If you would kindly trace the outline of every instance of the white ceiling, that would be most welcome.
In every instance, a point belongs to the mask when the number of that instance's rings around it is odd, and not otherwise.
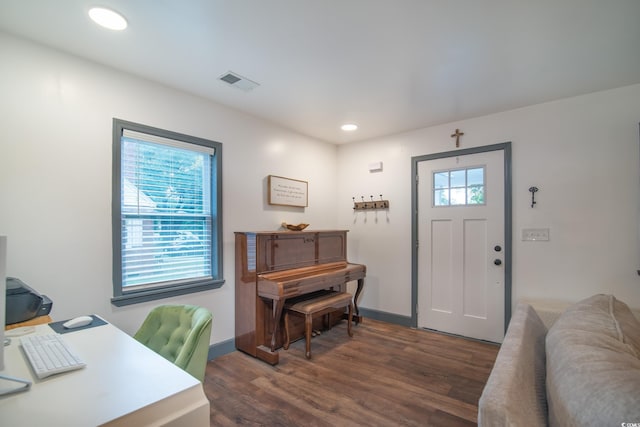
[[[0,0],[0,29],[224,104],[295,130],[303,134],[337,144],[371,138],[492,113],[569,96],[640,83],[640,0],[195,0]],[[111,7],[126,16],[130,27],[118,34],[98,27],[87,18],[88,7],[96,5]],[[255,89],[246,93],[216,79],[230,70],[261,84]],[[349,134],[338,128],[347,121],[359,124],[359,130]]]

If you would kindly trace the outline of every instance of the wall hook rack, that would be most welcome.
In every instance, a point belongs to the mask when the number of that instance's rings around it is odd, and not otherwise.
[[[355,196],[352,198],[354,205],[353,207],[354,211],[364,210],[385,209],[389,209],[389,201],[383,199],[382,194],[380,194],[380,200],[374,200],[374,196],[370,194],[370,201],[365,201],[364,196],[361,196],[361,202],[356,202]]]
[[[533,206],[537,203],[535,200],[535,193],[539,191],[537,187],[533,186],[529,188],[529,190],[531,193],[531,208],[535,207]]]

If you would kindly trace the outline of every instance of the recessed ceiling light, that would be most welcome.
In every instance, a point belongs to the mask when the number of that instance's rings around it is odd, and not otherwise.
[[[345,124],[341,126],[341,129],[344,131],[354,131],[358,129],[358,126],[355,124]]]
[[[124,30],[127,26],[127,21],[123,16],[116,12],[112,10],[104,8],[99,7],[95,7],[89,10],[89,15],[92,20],[103,27],[113,30]]]

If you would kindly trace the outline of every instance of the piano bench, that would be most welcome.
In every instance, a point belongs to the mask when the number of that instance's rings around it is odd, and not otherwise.
[[[303,315],[305,319],[305,335],[306,351],[305,355],[307,359],[311,359],[311,340],[313,317],[319,315],[325,316],[337,309],[343,308],[348,308],[348,336],[353,337],[352,328],[353,308],[352,295],[347,292],[323,291],[317,293],[311,294],[298,298],[294,298],[286,302],[284,308],[285,314],[284,318],[286,339],[283,347],[286,351],[290,345],[289,322],[289,314]]]

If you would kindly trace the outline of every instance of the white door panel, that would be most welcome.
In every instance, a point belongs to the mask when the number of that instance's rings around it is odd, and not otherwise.
[[[452,221],[446,220],[436,220],[431,223],[432,231],[432,241],[430,254],[431,258],[431,282],[435,284],[431,289],[431,309],[449,313],[453,312],[453,286],[451,286],[453,279],[452,275],[453,269],[451,252],[452,248]],[[437,251],[432,249],[437,247]]]
[[[463,315],[483,319],[487,318],[486,284],[487,280],[486,277],[487,273],[486,262],[489,254],[487,254],[487,222],[484,218],[477,220],[463,220],[463,244],[464,252],[463,265],[464,271],[462,279],[463,307]]]

